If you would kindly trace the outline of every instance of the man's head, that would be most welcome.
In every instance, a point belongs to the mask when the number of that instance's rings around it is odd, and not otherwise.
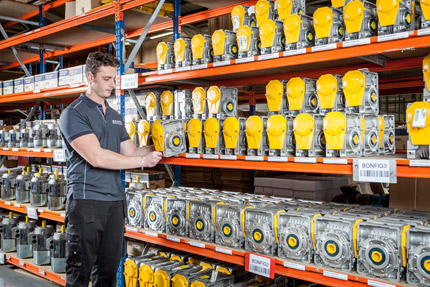
[[[112,55],[96,51],[89,54],[86,61],[86,73],[88,80],[91,92],[95,96],[106,98],[110,96],[112,91],[115,87],[116,68],[119,64],[119,61]]]

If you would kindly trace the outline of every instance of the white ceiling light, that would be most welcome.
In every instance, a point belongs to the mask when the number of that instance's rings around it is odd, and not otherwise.
[[[168,32],[160,34],[153,36],[152,36],[149,38],[150,40],[160,38],[166,36],[172,35],[173,33],[173,31],[169,32]]]

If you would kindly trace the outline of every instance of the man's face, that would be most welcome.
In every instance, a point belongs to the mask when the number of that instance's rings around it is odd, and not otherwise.
[[[88,77],[91,88],[91,92],[96,94],[98,96],[103,98],[107,98],[111,96],[112,90],[115,89],[115,83],[116,71],[115,67],[107,66],[101,66],[95,77],[92,73],[88,73]]]

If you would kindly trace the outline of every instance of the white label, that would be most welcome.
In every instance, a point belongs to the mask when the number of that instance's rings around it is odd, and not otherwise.
[[[198,64],[200,65],[196,65],[192,66],[192,70],[196,70],[209,68],[208,67],[208,65],[206,64]]]
[[[11,202],[7,202],[6,200],[5,204],[11,206]]]
[[[417,31],[417,35],[420,36],[425,35],[429,35],[430,33],[430,28],[424,28],[426,29],[421,29]]]
[[[19,264],[20,266],[24,266],[24,261],[23,260],[19,260]]]
[[[284,262],[284,267],[285,267],[298,270],[305,271],[305,266],[300,264],[297,264],[289,262]]]
[[[284,52],[283,55],[284,56],[291,56],[295,55],[304,54],[306,53],[306,48],[302,48],[302,49],[289,50]]]
[[[10,149],[8,148],[3,148],[4,151],[8,151]]]
[[[348,164],[348,162],[346,158],[323,158],[323,163],[326,164]]]
[[[121,89],[133,89],[138,87],[138,74],[129,74],[127,75],[122,75],[121,78]]]
[[[128,227],[127,225],[127,229],[126,227],[127,231],[129,231],[137,233],[138,231],[138,229],[133,227]]]
[[[66,278],[62,277],[61,276],[61,280],[65,282],[66,280]]]
[[[264,161],[264,156],[247,156],[246,155],[245,160],[250,161]]]
[[[191,70],[191,67],[189,66],[185,66],[187,67],[180,67],[176,68],[175,72],[180,72],[187,71]]]
[[[198,242],[191,241],[190,240],[189,245],[196,247],[205,249],[203,248],[205,248],[205,244]]]
[[[236,59],[235,62],[237,64],[242,63],[253,62],[255,61],[255,57],[253,55],[252,57],[248,57],[240,58]]]
[[[145,82],[149,82],[154,81],[163,80],[163,77],[147,77],[145,80]]]
[[[38,88],[37,90],[33,90],[33,93],[40,93],[40,90]]]
[[[213,67],[217,67],[222,66],[230,65],[230,60],[225,60],[227,61],[223,61],[215,62],[213,63]]]
[[[203,159],[219,159],[219,155],[207,154],[203,154]]]
[[[167,235],[166,238],[166,239],[170,241],[179,243],[180,242],[180,238],[172,236]]]
[[[239,50],[240,52],[247,51],[248,51],[248,47],[247,36],[240,36],[239,41]]]
[[[18,152],[20,150],[17,148],[12,148],[12,151]]]
[[[70,87],[68,88],[75,88],[80,86],[80,84],[73,84],[68,86]]]
[[[185,158],[187,158],[200,159],[200,154],[192,154],[186,153],[185,156]]]
[[[279,53],[273,53],[271,54],[267,54],[258,56],[258,60],[265,60],[279,58]]]
[[[233,21],[233,29],[236,30],[240,28],[240,22],[239,15],[235,15],[235,17],[234,15],[232,19]]]
[[[362,39],[358,39],[354,40],[346,41],[342,43],[343,47],[348,47],[360,45],[370,44],[371,42],[370,38],[364,38]]]
[[[294,160],[294,162],[299,163],[317,163],[316,158],[300,157],[295,157]]]
[[[14,203],[14,206],[19,207],[21,207],[20,204],[16,203]]]
[[[159,70],[158,73],[159,75],[168,74],[172,73],[173,71],[173,69],[168,69],[164,70]]]
[[[27,209],[27,214],[28,218],[37,220],[38,218],[37,209],[35,208],[29,207],[25,208]]]
[[[39,274],[44,275],[45,275],[45,271],[43,269],[39,268]]]
[[[32,149],[33,152],[41,152],[41,149]]]
[[[52,152],[52,149],[43,149],[44,152]]]
[[[426,117],[426,109],[416,109],[415,112],[412,124],[412,127],[418,128],[422,128],[425,127]]]
[[[43,213],[45,211],[42,209],[38,209],[39,214],[40,213]]]
[[[368,284],[369,286],[380,287],[395,287],[396,285],[389,284],[376,281],[370,280],[368,280]]]
[[[410,160],[409,162],[409,166],[422,167],[430,167],[430,160]]]
[[[157,232],[145,231],[145,234],[149,236],[158,238],[158,233]]]
[[[61,218],[62,217],[65,217],[65,213],[60,213]]]
[[[215,251],[226,254],[231,255],[232,255],[232,250],[224,248],[218,247],[217,248],[216,246]]]
[[[0,264],[5,264],[5,254],[1,252],[0,253]]]
[[[348,281],[348,276],[345,274],[338,273],[330,271],[328,271],[324,270],[323,273],[324,276],[333,278],[343,280]]]
[[[6,254],[5,257],[6,260],[9,260],[10,258],[10,256]]]
[[[256,255],[251,253],[250,255],[249,253],[249,272],[251,272],[255,274],[267,277],[270,277],[271,272],[270,268],[271,264],[271,262],[270,258],[268,258]]]
[[[353,159],[353,180],[356,181],[369,182],[392,183],[397,183],[397,166],[395,160],[369,159]]]
[[[53,161],[58,162],[66,162],[66,156],[65,149],[54,149],[53,154]]]
[[[318,46],[316,46],[312,47],[312,52],[315,52],[329,50],[336,49],[337,47],[337,43],[333,43],[331,44],[324,45]]]
[[[273,156],[269,156],[268,159],[269,162],[288,162],[288,157],[281,157]]]
[[[220,155],[220,159],[225,160],[237,160],[237,156],[235,155]]]
[[[378,36],[378,42],[388,41],[393,40],[405,38],[408,38],[409,36],[409,32],[407,31],[405,32],[398,33],[392,34],[382,35]]]

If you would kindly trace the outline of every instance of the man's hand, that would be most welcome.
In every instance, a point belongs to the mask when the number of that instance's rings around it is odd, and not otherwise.
[[[162,153],[157,151],[152,151],[143,157],[142,160],[143,167],[152,167],[156,166],[161,159],[162,157]]]

